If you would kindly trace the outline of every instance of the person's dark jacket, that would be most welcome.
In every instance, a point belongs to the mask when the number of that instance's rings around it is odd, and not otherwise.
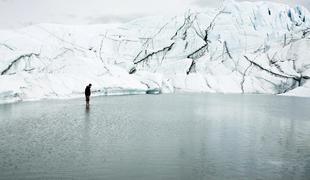
[[[90,86],[86,86],[85,91],[85,96],[90,96],[91,94]]]

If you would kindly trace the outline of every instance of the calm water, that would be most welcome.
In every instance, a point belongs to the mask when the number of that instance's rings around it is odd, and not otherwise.
[[[110,97],[92,98],[90,110],[85,108],[83,99],[69,100],[57,100],[0,105],[0,179],[75,179],[140,180],[167,179],[171,180],[228,179],[310,179],[310,99],[256,95],[238,95],[176,94],[171,95],[161,95]]]

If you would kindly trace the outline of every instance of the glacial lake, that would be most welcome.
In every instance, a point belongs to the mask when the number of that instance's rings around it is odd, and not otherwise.
[[[108,97],[92,97],[89,110],[85,108],[84,99],[64,100],[46,100],[38,102],[27,102],[12,104],[0,105],[0,179],[91,179],[124,180],[172,180],[231,179],[236,180],[259,179],[288,180],[293,179],[310,180],[310,98],[304,98],[258,95],[187,94],[168,94],[166,95],[147,95]]]

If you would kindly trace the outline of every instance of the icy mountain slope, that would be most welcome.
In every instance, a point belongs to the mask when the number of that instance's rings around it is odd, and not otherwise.
[[[90,82],[94,85],[93,89],[97,95],[106,94],[168,93],[178,91],[235,93],[256,93],[283,94],[301,96],[310,96],[310,12],[299,5],[294,8],[281,4],[265,2],[259,2],[255,3],[245,2],[226,1],[221,9],[206,9],[201,12],[187,12],[183,15],[172,17],[146,17],[125,24],[105,25],[71,26],[47,24],[40,24],[13,31],[0,31],[0,101],[4,102],[48,98],[82,97],[85,86]]]

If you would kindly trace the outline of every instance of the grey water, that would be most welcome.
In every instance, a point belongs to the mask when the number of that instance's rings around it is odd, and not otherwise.
[[[169,95],[151,95],[108,97],[100,97],[92,98],[90,108],[85,107],[84,99],[64,100],[48,100],[37,102],[28,102],[13,104],[0,105],[0,179],[74,179],[141,180],[174,179],[178,180],[221,179],[285,179],[295,179],[310,180],[310,99],[302,98],[256,95],[183,94],[171,94]]]

